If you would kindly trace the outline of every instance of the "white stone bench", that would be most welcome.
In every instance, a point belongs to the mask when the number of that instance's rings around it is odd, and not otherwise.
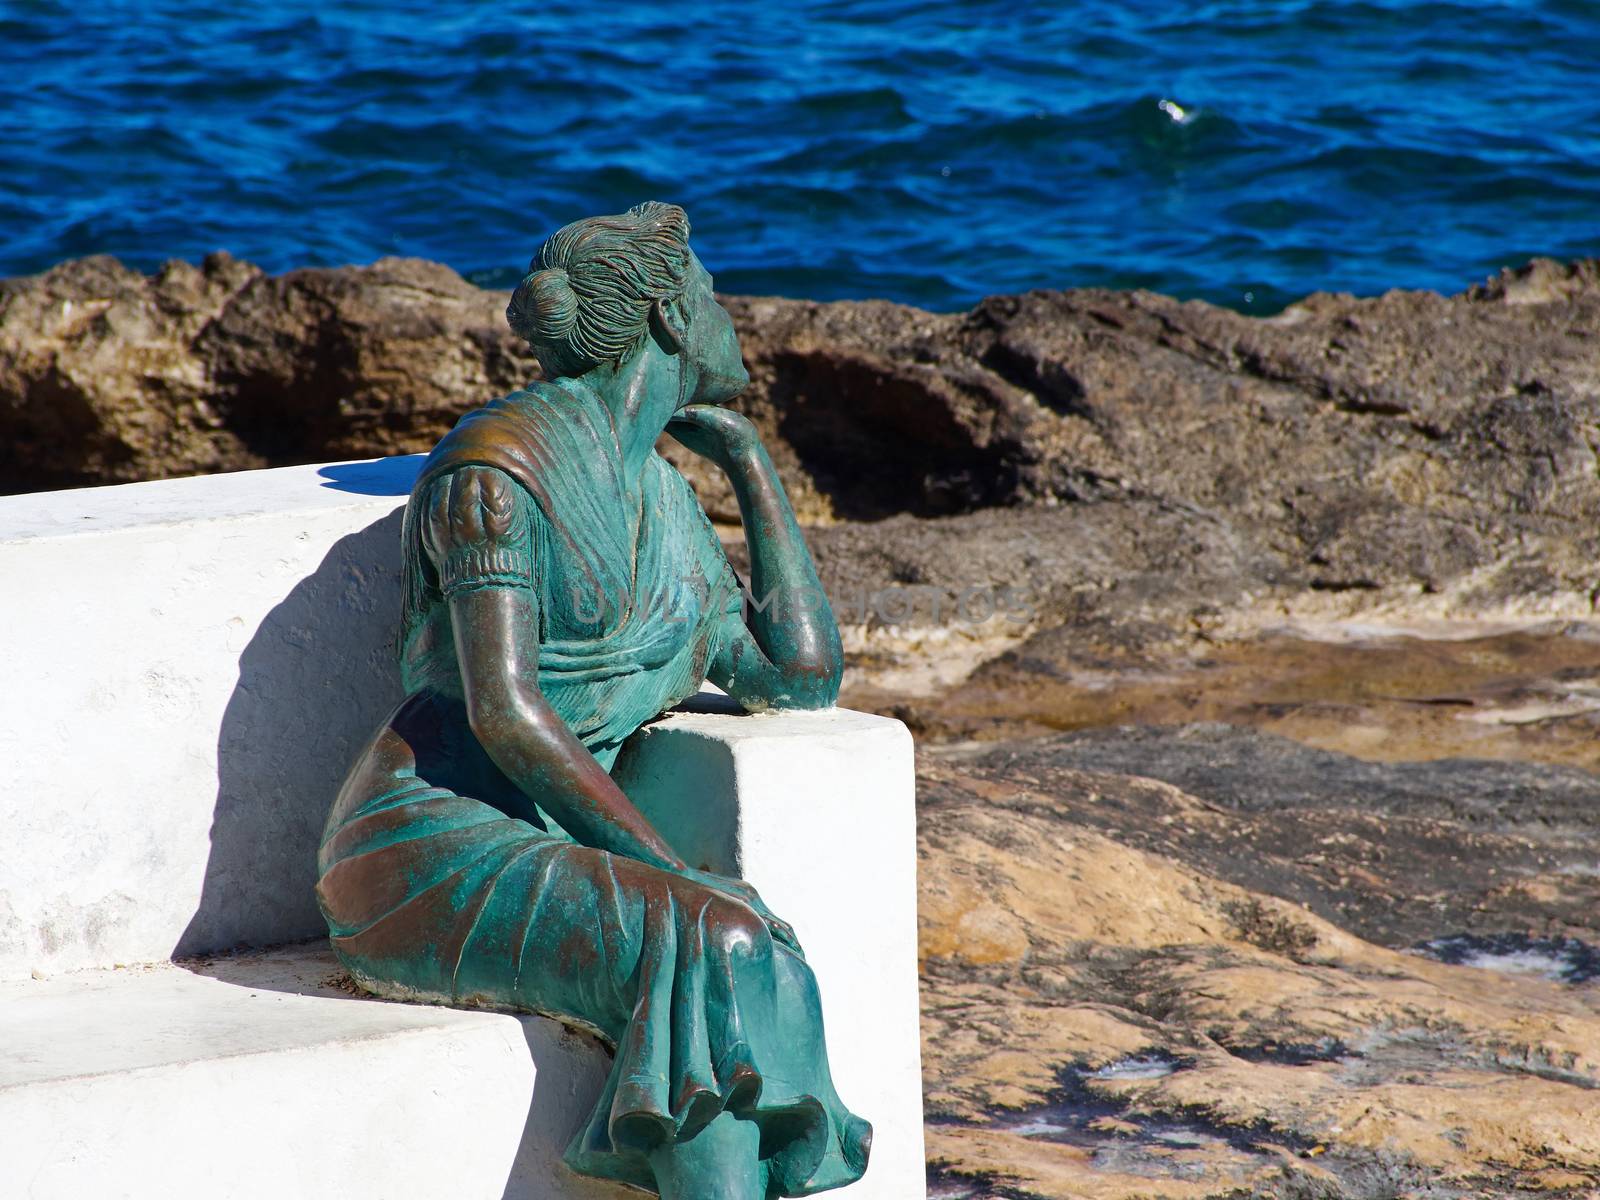
[[[3,1197],[335,1196],[600,1199],[636,1194],[571,1176],[559,1155],[598,1092],[609,1062],[598,1044],[547,1019],[379,1002],[343,987],[313,900],[316,847],[326,809],[349,762],[399,695],[391,651],[398,610],[398,514],[419,460],[410,457],[0,498],[0,764],[0,1191]],[[839,1196],[904,1200],[924,1191],[916,985],[913,778],[910,737],[898,722],[846,711],[738,716],[712,698],[701,711],[673,714],[640,731],[617,772],[625,787],[687,858],[748,877],[798,929],[821,983],[831,1060],[841,1096],[877,1128],[869,1174]]]

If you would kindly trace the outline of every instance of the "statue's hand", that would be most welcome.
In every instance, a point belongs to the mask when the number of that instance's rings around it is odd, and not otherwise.
[[[719,892],[751,908],[766,925],[774,939],[804,958],[804,952],[791,925],[772,913],[753,886],[742,880],[705,871],[686,869],[679,873],[686,877],[711,889]]]
[[[687,448],[729,472],[735,470],[740,459],[751,449],[760,445],[760,437],[753,424],[741,414],[717,405],[693,404],[679,410],[669,422],[665,430]]]

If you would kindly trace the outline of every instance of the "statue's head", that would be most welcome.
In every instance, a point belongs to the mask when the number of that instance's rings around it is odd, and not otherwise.
[[[548,377],[577,377],[605,365],[618,369],[642,352],[652,338],[667,354],[682,354],[695,371],[696,386],[683,402],[722,403],[738,394],[748,382],[731,319],[715,298],[711,278],[688,245],[689,223],[683,208],[650,201],[617,216],[586,218],[563,227],[543,244],[514,294],[506,313],[511,329],[530,343]]]

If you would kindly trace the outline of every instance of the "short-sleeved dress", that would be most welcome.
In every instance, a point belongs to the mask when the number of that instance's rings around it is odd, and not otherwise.
[[[545,384],[468,414],[426,462],[406,512],[402,673],[407,696],[353,767],[329,817],[319,857],[318,895],[336,951],[358,982],[377,994],[447,1003],[484,1004],[547,1014],[596,1032],[616,1053],[606,1090],[565,1153],[573,1170],[655,1191],[646,1155],[665,1139],[686,1139],[726,1108],[759,1124],[771,1196],[800,1196],[853,1182],[865,1171],[871,1127],[844,1107],[830,1080],[816,981],[803,958],[775,941],[750,908],[702,884],[629,858],[579,844],[497,768],[468,727],[448,608],[449,597],[467,588],[529,588],[538,601],[539,686],[555,710],[608,770],[625,738],[642,723],[698,690],[723,616],[739,598],[716,536],[681,475],[652,453],[636,493],[626,487],[610,414],[586,389]]]

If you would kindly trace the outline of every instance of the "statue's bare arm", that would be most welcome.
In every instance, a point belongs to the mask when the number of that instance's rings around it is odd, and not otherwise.
[[[487,587],[460,591],[448,601],[471,730],[494,762],[530,801],[538,803],[580,843],[648,863],[702,883],[752,907],[779,941],[801,954],[793,927],[770,911],[756,890],[745,882],[688,867],[559,716],[537,686],[537,605],[532,588]]]
[[[782,483],[757,431],[745,417],[725,408],[697,404],[680,411],[667,431],[689,448],[716,464],[727,474],[738,501],[751,559],[750,594],[745,611],[727,616],[707,676],[747,708],[824,708],[837,700],[844,659],[837,626]]]
[[[538,629],[536,595],[530,588],[487,587],[460,591],[450,599],[450,613],[471,729],[497,766],[531,799],[536,800],[580,843],[680,872],[685,865],[551,706],[537,685]]]

